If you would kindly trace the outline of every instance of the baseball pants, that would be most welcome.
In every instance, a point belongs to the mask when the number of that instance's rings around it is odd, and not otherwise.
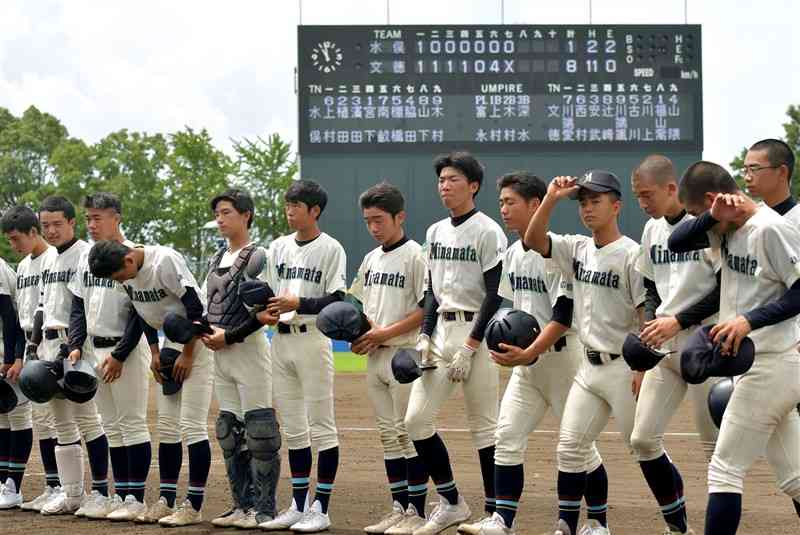
[[[367,356],[367,378],[368,394],[373,406],[378,430],[384,453],[384,459],[388,460],[416,456],[416,451],[409,438],[404,422],[412,384],[400,384],[394,377],[391,367],[391,362],[394,355],[400,347],[387,347],[377,349]]]
[[[0,414],[0,429],[7,429],[11,431],[18,431],[32,428],[32,402],[26,400],[17,405],[13,410],[5,414]]]
[[[243,342],[227,346],[220,350],[213,352],[214,360],[214,387],[220,410],[234,414],[240,421],[244,421],[244,414],[250,410],[272,408],[272,366],[269,343],[263,330],[258,330],[246,338]]]
[[[56,434],[52,412],[48,403],[42,404],[30,402],[31,418],[34,430],[37,440],[56,439]],[[38,358],[43,359],[43,348],[41,344],[37,350],[37,354]],[[27,356],[25,361],[27,363]]]

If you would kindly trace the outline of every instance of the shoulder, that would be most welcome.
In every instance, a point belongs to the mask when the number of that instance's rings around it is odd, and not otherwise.
[[[320,245],[340,252],[344,252],[344,248],[339,241],[327,233],[323,232],[319,237],[320,241]]]

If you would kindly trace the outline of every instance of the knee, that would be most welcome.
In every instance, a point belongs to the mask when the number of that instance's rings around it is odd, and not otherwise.
[[[662,456],[664,452],[663,445],[663,436],[659,435],[652,435],[646,436],[642,433],[638,432],[638,430],[634,430],[630,440],[632,449],[640,462],[649,461],[656,459]]]
[[[800,474],[793,474],[792,476],[779,482],[778,485],[780,490],[787,495],[796,501],[800,502]]]
[[[274,409],[268,408],[266,409],[257,409],[251,410],[245,413],[245,423],[244,423],[246,442],[248,448],[253,458],[263,461],[268,461],[272,460],[277,456],[281,446],[281,439],[278,421]]]
[[[586,471],[586,459],[583,453],[586,449],[586,445],[580,435],[566,430],[562,428],[557,449],[557,457],[558,467],[560,471],[571,472],[579,472]]]
[[[742,494],[744,479],[744,472],[724,462],[718,455],[714,455],[711,460],[708,470],[708,489],[709,493],[731,493]]]
[[[423,412],[413,411],[408,411],[404,420],[404,425],[407,431],[408,435],[412,441],[424,440],[432,436],[435,432],[432,420],[426,417]]]
[[[496,442],[495,447],[494,461],[496,465],[512,466],[524,464],[525,450],[514,447],[513,448],[509,442],[501,441]]]
[[[227,459],[235,455],[242,447],[244,443],[244,423],[239,420],[233,413],[225,411],[221,411],[218,416],[215,426],[215,430],[216,438],[222,450],[224,459]]]

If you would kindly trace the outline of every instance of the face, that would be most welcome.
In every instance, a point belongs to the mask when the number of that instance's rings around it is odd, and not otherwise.
[[[120,215],[112,209],[107,209],[87,208],[86,216],[87,230],[93,241],[110,240],[115,238],[119,232]]]
[[[632,189],[641,209],[649,216],[656,219],[663,217],[668,209],[678,186],[673,182],[669,182],[665,184],[660,184],[655,180],[645,176],[636,175],[632,181]]]
[[[248,221],[251,216],[250,212],[239,213],[235,208],[232,202],[225,200],[221,200],[216,205],[214,212],[215,220],[220,233],[223,237],[228,238],[233,234],[242,232],[247,230]]]
[[[363,209],[363,217],[370,235],[379,243],[383,245],[396,241],[401,231],[401,227],[405,219],[405,212],[401,211],[394,217],[389,213],[375,206]]]
[[[765,149],[756,151],[748,151],[745,157],[744,164],[744,179],[749,193],[754,196],[763,197],[773,191],[786,185],[787,181],[785,174],[785,166],[780,166],[776,168],[772,168]]]
[[[439,194],[444,206],[449,209],[453,209],[463,205],[471,200],[479,187],[477,182],[470,182],[464,174],[459,170],[453,167],[445,167],[440,171],[438,182],[438,188]]]
[[[593,231],[601,228],[608,224],[618,215],[621,204],[621,201],[613,199],[611,195],[603,193],[598,193],[585,190],[581,190],[578,200],[579,206],[579,213],[584,226],[588,229]]]
[[[500,191],[499,200],[500,213],[504,224],[510,230],[520,234],[524,234],[532,217],[540,203],[539,199],[535,198],[527,200],[510,187],[505,187]]]
[[[135,278],[138,273],[138,268],[135,259],[131,254],[127,254],[124,258],[123,268],[111,275],[111,278],[118,283],[122,283],[128,280]]]
[[[54,212],[42,211],[39,215],[44,238],[51,246],[58,247],[68,242],[74,238],[74,233],[75,219],[69,220],[65,217],[65,213],[60,211]]]
[[[35,229],[31,229],[28,233],[20,232],[17,230],[13,230],[7,233],[6,236],[12,249],[18,254],[23,255],[31,254],[37,241],[38,235],[37,231]]]
[[[285,211],[289,227],[296,231],[308,228],[315,223],[316,219],[319,214],[319,207],[315,206],[310,209],[304,202],[295,202],[285,201]]]

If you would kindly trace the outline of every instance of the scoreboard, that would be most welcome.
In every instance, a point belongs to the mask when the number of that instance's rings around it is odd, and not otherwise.
[[[702,152],[701,30],[698,25],[455,25],[445,26],[300,26],[298,33],[299,148],[302,155],[341,153],[431,153],[463,148],[479,153],[524,151],[529,148],[544,152],[598,151],[659,151]]]

